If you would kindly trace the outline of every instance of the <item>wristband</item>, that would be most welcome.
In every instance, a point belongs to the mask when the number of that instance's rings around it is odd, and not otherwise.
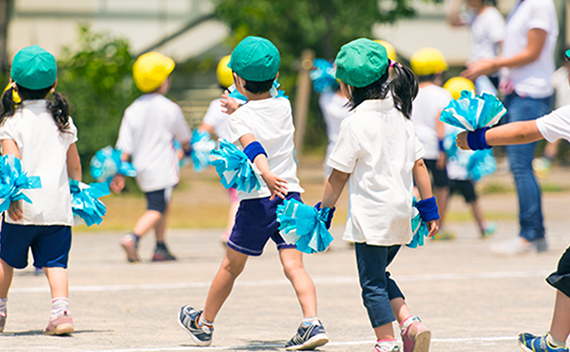
[[[444,145],[444,141],[442,140],[438,140],[438,145],[439,151],[445,151]]]
[[[250,161],[253,162],[256,157],[260,154],[264,154],[267,158],[267,153],[263,147],[258,141],[254,141],[246,146],[243,151],[247,156]]]
[[[475,130],[475,131],[467,133],[467,141],[469,148],[473,150],[478,150],[489,149],[492,147],[487,144],[485,136],[486,131],[490,128],[486,127],[484,128]]]
[[[417,202],[416,206],[418,210],[423,221],[427,222],[439,219],[440,218],[436,201],[435,197],[431,197]]]
[[[326,220],[325,221],[325,227],[328,229],[326,230],[330,229],[331,224],[334,213],[336,209],[336,207],[332,207],[334,208],[329,208],[329,212]],[[321,206],[321,202],[319,202],[313,207],[318,211],[322,210]]]

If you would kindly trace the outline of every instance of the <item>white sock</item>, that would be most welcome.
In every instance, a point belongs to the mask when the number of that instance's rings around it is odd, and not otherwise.
[[[307,327],[311,325],[313,321],[315,321],[319,319],[315,316],[313,317],[308,317],[303,319],[301,324],[303,327]]]
[[[204,325],[210,328],[213,327],[214,322],[211,322],[205,319],[203,313],[200,316],[199,320],[197,325],[200,327],[204,326]]]
[[[401,332],[404,332],[412,323],[417,322],[421,322],[420,318],[412,315],[407,318],[399,325]]]
[[[0,313],[6,313],[7,304],[7,300],[9,299],[5,298],[5,299],[0,298]]]
[[[547,342],[553,347],[557,348],[562,347],[562,348],[566,347],[565,341],[560,341],[556,339],[549,333],[547,335]]]
[[[396,339],[384,339],[382,340],[377,340],[376,347],[375,345],[375,350],[379,352],[391,352],[397,345],[398,347],[398,340]]]
[[[66,297],[57,297],[53,299],[52,300],[52,310],[51,315],[55,317],[56,317],[62,314],[67,311],[69,311],[69,299]]]

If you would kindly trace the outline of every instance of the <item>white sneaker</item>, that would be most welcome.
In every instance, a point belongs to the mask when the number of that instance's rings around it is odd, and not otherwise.
[[[528,253],[535,249],[533,243],[527,241],[520,237],[516,237],[511,239],[501,242],[495,244],[491,246],[491,251],[494,253],[504,255],[519,255]]]

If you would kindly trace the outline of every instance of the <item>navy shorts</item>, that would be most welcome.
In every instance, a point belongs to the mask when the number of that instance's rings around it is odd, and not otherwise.
[[[446,169],[445,165],[442,169],[441,169],[436,166],[436,160],[424,159],[424,164],[425,162],[426,167],[431,174],[433,181],[434,187],[449,187],[448,182],[449,182]]]
[[[56,225],[52,226],[30,225],[23,225],[7,223],[3,221],[0,233],[0,258],[13,268],[20,269],[26,268],[28,264],[28,256],[29,248],[31,248],[34,261],[33,265],[38,268],[47,267],[60,267],[67,268],[68,258],[71,245],[71,227]]]
[[[147,210],[152,210],[160,212],[161,214],[164,213],[170,201],[172,193],[172,188],[167,188],[159,190],[145,193],[147,201]]]
[[[549,284],[563,293],[570,298],[570,248],[569,246],[559,260],[557,271],[553,273],[546,279]]]
[[[268,240],[271,238],[276,245],[278,250],[286,248],[296,248],[294,244],[287,244],[278,231],[279,224],[276,217],[276,210],[278,205],[282,204],[283,200],[277,197],[271,202],[267,196],[266,198],[247,199],[240,202],[231,234],[227,242],[228,247],[238,252],[251,256],[260,256]],[[300,194],[295,192],[287,194],[286,199],[294,199],[301,201]]]
[[[474,183],[470,180],[449,180],[450,194],[457,192],[463,195],[465,202],[469,203],[473,202],[477,200],[477,195],[475,191]]]

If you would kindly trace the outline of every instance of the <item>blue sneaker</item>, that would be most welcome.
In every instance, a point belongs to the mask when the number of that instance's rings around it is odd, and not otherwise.
[[[309,327],[304,327],[300,325],[295,336],[285,345],[286,350],[312,350],[327,343],[329,339],[325,332],[324,328],[319,320],[314,320]]]
[[[529,333],[520,333],[518,341],[519,345],[523,351],[532,352],[569,352],[569,348],[561,347],[556,348],[551,346],[547,341],[548,334],[544,336],[536,336]]]
[[[187,305],[181,308],[178,320],[180,325],[183,329],[189,333],[195,343],[199,346],[210,346],[214,329],[206,326],[199,327],[197,322],[203,311],[197,311]]]

